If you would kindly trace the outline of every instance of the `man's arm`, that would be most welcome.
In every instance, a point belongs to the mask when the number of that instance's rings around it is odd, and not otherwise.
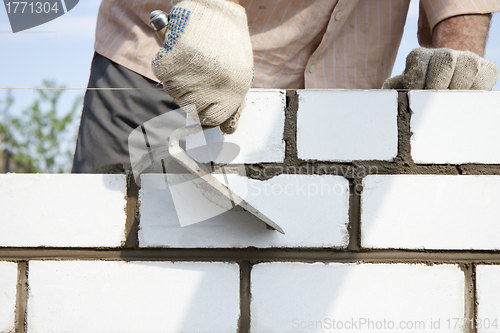
[[[432,36],[432,48],[448,48],[456,50],[473,52],[482,57],[483,56],[491,17],[491,14],[472,14],[470,15],[462,15],[449,18],[441,22],[433,29]],[[425,46],[429,45],[421,45]]]
[[[451,17],[438,23],[432,31],[432,38],[428,35],[422,34],[419,38],[419,42],[422,47],[411,51],[406,60],[406,67],[403,74],[389,79],[384,82],[383,88],[390,89],[430,89],[443,90],[447,89],[466,90],[491,90],[498,80],[498,68],[494,63],[482,58],[488,33],[491,14],[470,14]]]

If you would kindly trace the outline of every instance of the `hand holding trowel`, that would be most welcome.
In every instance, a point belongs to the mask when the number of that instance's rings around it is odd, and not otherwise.
[[[165,90],[177,103],[182,108],[196,110],[200,123],[182,128],[173,132],[169,139],[169,154],[190,172],[204,180],[209,185],[232,201],[257,217],[274,230],[284,233],[280,227],[245,201],[203,168],[180,147],[179,142],[183,137],[197,133],[203,129],[219,126],[224,134],[232,134],[236,129],[245,98],[253,79],[253,58],[246,16],[244,8],[226,0],[173,0],[174,7],[169,14],[159,11],[151,12],[151,24],[164,45],[152,61],[153,72],[163,85]]]

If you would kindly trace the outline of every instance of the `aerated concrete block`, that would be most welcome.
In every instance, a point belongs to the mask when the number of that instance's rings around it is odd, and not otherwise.
[[[28,332],[93,332],[98,333],[125,332],[236,332],[239,313],[239,268],[237,264],[186,262],[132,262],[94,261],[30,261],[29,272],[30,293],[27,318]]]
[[[361,202],[361,247],[372,248],[430,249],[456,250],[465,249],[485,250],[490,249],[500,249],[500,240],[497,236],[500,232],[500,176],[407,175],[372,175],[364,178]]]
[[[259,90],[250,90],[246,98],[246,106],[240,117],[237,130],[232,135],[223,135],[218,127],[195,134],[186,138],[187,150],[193,150],[198,147],[206,147],[206,145],[216,145],[221,142],[226,144],[226,149],[235,150],[234,154],[225,154],[222,156],[214,154],[211,156],[198,158],[199,162],[215,161],[222,163],[248,163],[271,162],[282,162],[285,154],[285,144],[283,140],[286,102],[285,103],[286,94],[284,90]]]
[[[476,272],[477,299],[478,303],[478,309],[476,325],[477,331],[479,333],[487,333],[500,332],[500,315],[498,310],[500,307],[500,292],[498,288],[500,284],[500,266],[496,265],[478,265]]]
[[[409,96],[409,105],[412,112],[411,123],[411,154],[416,163],[427,164],[440,164],[491,163],[496,164],[500,163],[500,111],[500,91],[489,92],[481,91],[410,91]]]
[[[126,175],[70,174],[5,174],[0,176],[0,220],[0,247],[119,247],[125,240]]]
[[[140,192],[140,225],[139,238],[141,247],[208,248],[214,247],[225,248],[256,247],[260,248],[279,247],[346,247],[348,243],[347,227],[348,223],[349,191],[348,181],[344,177],[334,176],[304,175],[282,175],[263,181],[227,174],[228,185],[240,196],[284,229],[285,235],[267,229],[265,224],[249,213],[240,209],[232,209],[230,202],[227,209],[216,210],[223,205],[216,202],[218,196],[214,193],[199,191],[203,184],[189,188],[186,182],[178,185],[183,195],[172,196],[172,189],[165,185],[167,177],[176,177],[176,175],[160,175],[148,174],[141,177],[144,187]],[[193,216],[197,214],[201,222],[181,227],[179,213],[184,206],[184,213]],[[217,175],[221,182],[225,182],[223,175]]]
[[[10,262],[0,262],[0,332],[14,332],[15,326],[16,291],[17,279],[17,264]]]
[[[459,328],[446,329],[447,318],[462,318],[464,314],[464,274],[457,265],[389,264],[363,264],[317,263],[313,264],[299,263],[264,263],[253,266],[251,273],[251,332],[271,332],[275,333],[288,332],[348,332],[352,331],[369,332],[462,332]]]
[[[397,92],[392,90],[380,91],[342,91],[320,90],[298,90],[299,104],[297,118],[297,141],[298,157],[307,160],[315,160],[349,162],[355,160],[378,160],[391,161],[397,156],[398,136],[397,117],[398,109]]]

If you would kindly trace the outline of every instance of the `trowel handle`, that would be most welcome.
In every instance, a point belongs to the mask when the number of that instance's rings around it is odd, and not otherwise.
[[[165,36],[167,28],[168,27],[165,27],[159,31],[156,31],[155,33],[159,41],[163,44],[165,40]]]
[[[165,36],[169,19],[169,14],[160,10],[155,10],[151,12],[150,17],[150,24],[153,29],[155,32],[161,44],[163,44],[165,40]]]

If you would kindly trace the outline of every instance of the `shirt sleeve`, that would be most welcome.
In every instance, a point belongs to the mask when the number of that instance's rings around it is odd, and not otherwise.
[[[437,24],[446,19],[455,16],[469,14],[486,14],[500,11],[500,0],[420,0],[420,11],[418,29],[419,38],[425,38],[429,35],[431,35],[434,28]]]

